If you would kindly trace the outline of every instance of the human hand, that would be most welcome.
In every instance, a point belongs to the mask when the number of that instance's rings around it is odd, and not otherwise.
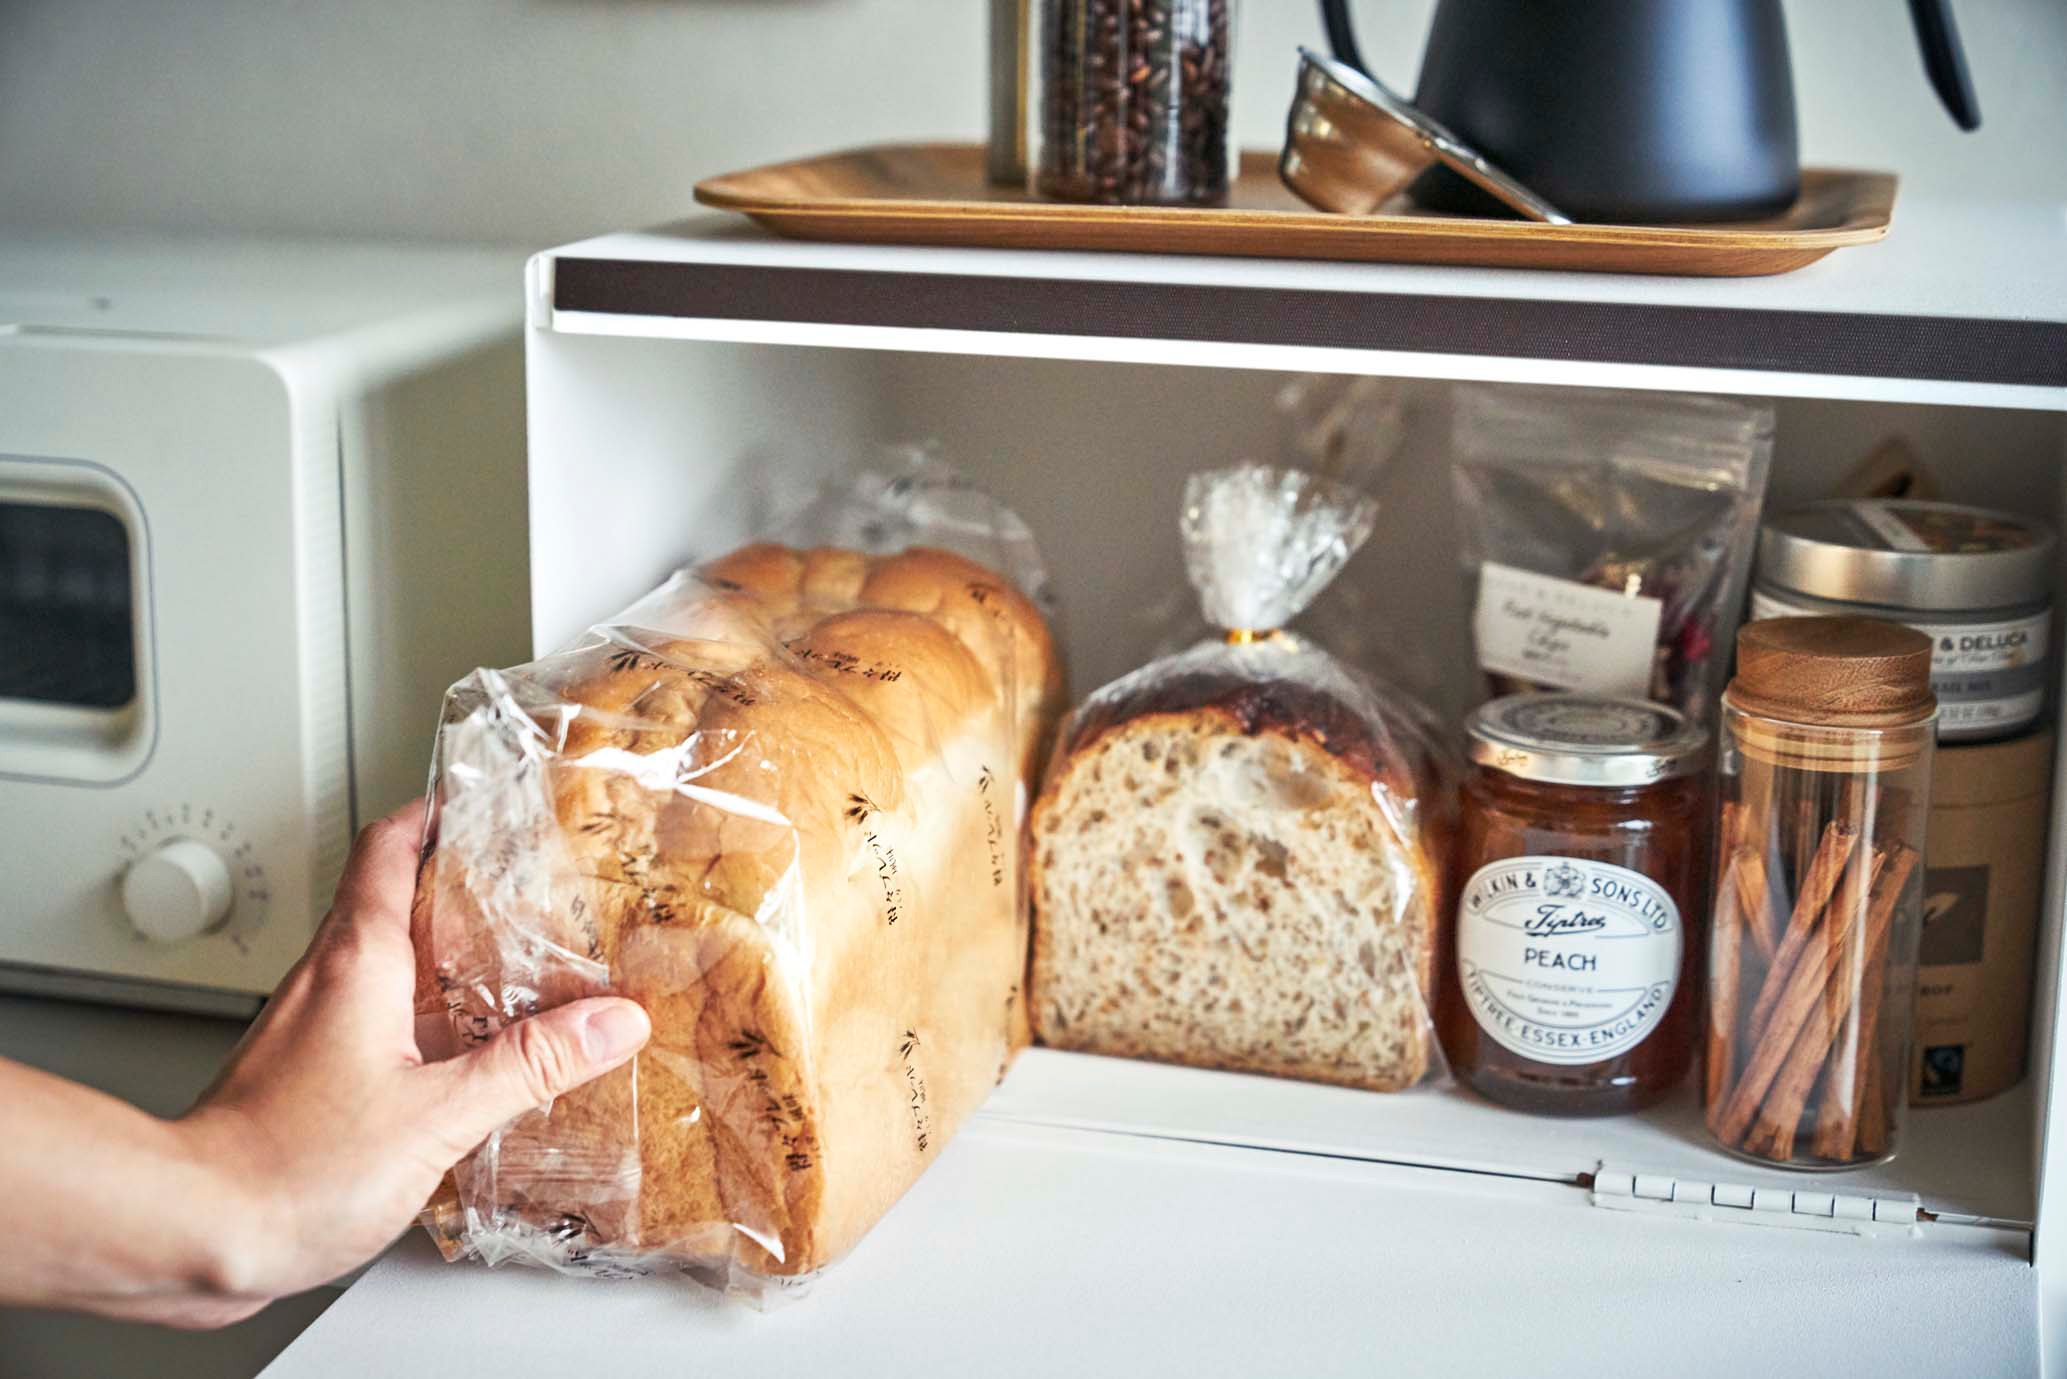
[[[358,837],[333,905],[306,954],[283,981],[212,1087],[176,1127],[200,1162],[220,1173],[248,1208],[225,1226],[217,1289],[228,1321],[255,1311],[270,1299],[333,1279],[375,1256],[408,1225],[450,1166],[499,1126],[624,1062],[644,1045],[651,1024],[636,1002],[606,996],[575,1001],[512,1024],[487,1043],[443,1062],[426,1063],[414,1037],[414,962],[409,918],[424,812],[421,799],[372,824]]]

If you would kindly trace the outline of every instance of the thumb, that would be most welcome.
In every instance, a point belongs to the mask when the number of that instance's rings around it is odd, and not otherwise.
[[[646,1043],[651,1031],[650,1019],[637,1003],[623,998],[601,997],[575,1001],[512,1024],[479,1048],[432,1066],[444,1077],[447,1125],[470,1148],[520,1113],[537,1108],[628,1060]]]

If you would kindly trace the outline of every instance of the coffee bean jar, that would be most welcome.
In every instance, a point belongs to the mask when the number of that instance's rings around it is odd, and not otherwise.
[[[1034,156],[1030,161],[1032,191],[1045,197],[1088,202],[1177,205],[1221,203],[1226,197],[1232,162],[1229,139],[1230,49],[1233,0],[1036,0],[1029,6],[1030,46],[1038,66]]]

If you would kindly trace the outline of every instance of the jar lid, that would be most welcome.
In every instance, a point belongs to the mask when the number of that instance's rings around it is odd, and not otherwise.
[[[1788,589],[1827,599],[1903,609],[1959,612],[2044,601],[2050,592],[2055,536],[2046,525],[2017,514],[1951,504],[1908,500],[1828,500],[1770,517],[1761,531],[1757,566],[1759,579]]]
[[[1738,711],[1796,724],[1851,728],[1892,728],[1928,721],[1937,710],[1930,682],[1933,643],[1930,637],[1898,623],[1857,616],[1770,618],[1743,625],[1737,636],[1737,671],[1726,692],[1727,701]]]
[[[1468,753],[1473,762],[1525,779],[1547,783],[1610,788],[1638,786],[1698,772],[1705,763],[1706,729],[1690,724],[1681,713],[1648,700],[1561,692],[1536,692],[1511,695],[1483,704],[1467,717]]]

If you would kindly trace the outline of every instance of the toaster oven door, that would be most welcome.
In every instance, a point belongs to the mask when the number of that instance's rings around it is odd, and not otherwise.
[[[133,778],[150,758],[156,727],[152,669],[148,530],[135,492],[115,471],[95,462],[0,455],[0,665],[0,773],[18,779],[105,786]]]

